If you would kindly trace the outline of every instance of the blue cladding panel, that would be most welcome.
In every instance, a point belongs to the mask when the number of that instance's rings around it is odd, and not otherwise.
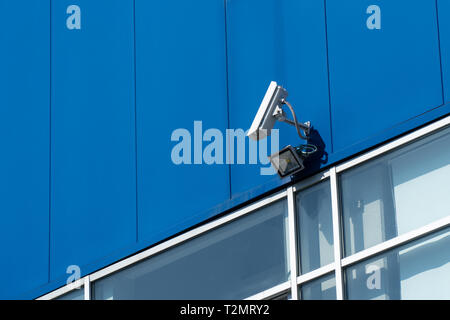
[[[18,294],[46,283],[48,279],[49,185],[49,62],[49,0],[32,1],[0,0],[0,41],[1,45],[0,58],[0,211],[1,218],[0,229],[1,256],[0,265],[1,284],[0,289],[0,299],[15,298]]]
[[[399,123],[408,120],[442,104],[443,102],[441,81],[435,1],[423,0],[412,2],[408,0],[327,0],[327,14],[333,133],[333,144],[335,151],[344,149],[349,146]],[[365,24],[370,15],[365,12],[369,5],[378,5],[381,10],[381,29],[369,30]]]
[[[58,0],[52,1],[52,31],[50,39],[50,0],[0,0],[0,40],[4,47],[0,54],[0,138],[0,208],[2,219],[0,241],[4,244],[0,272],[7,274],[0,289],[0,298],[10,298],[21,292],[30,297],[65,284],[67,265],[79,265],[83,274],[91,272],[230,208],[284,183],[276,175],[261,176],[261,164],[250,165],[247,153],[246,164],[208,164],[175,165],[171,158],[172,148],[179,142],[171,140],[171,134],[178,128],[187,129],[191,136],[191,160],[194,160],[195,143],[194,120],[202,121],[202,133],[211,128],[219,129],[223,136],[227,127],[245,130],[249,128],[270,81],[275,80],[286,88],[300,121],[311,121],[315,129],[312,142],[321,145],[321,160],[309,164],[303,175],[384,141],[445,114],[450,107],[435,108],[443,103],[435,0],[377,0],[163,0]],[[436,0],[439,6],[442,61],[446,100],[450,102],[450,1]],[[374,3],[381,7],[381,30],[368,30],[366,8]],[[281,135],[279,146],[302,143],[293,127],[277,123]],[[67,7],[74,4],[81,7],[81,30],[67,30]],[[331,93],[329,98],[327,52],[329,56]],[[259,161],[266,161],[266,152],[260,152]],[[137,22],[133,26],[134,4]],[[50,68],[50,40],[52,47]]]
[[[64,275],[68,265],[79,265],[83,274],[91,270],[86,265],[135,242],[136,236],[135,126],[133,42],[133,0],[65,1],[67,0],[52,1],[52,183],[51,206],[51,280]],[[81,7],[81,30],[69,30],[66,26],[66,9],[72,3]]]
[[[445,100],[447,103],[450,102],[450,0],[438,0],[439,22],[440,31],[441,49],[442,58],[443,76],[445,95]]]
[[[315,136],[315,141],[328,153],[332,151],[330,129],[325,26],[324,6],[323,1],[309,0],[300,1],[294,0],[243,0],[228,2],[227,10],[230,108],[230,127],[248,130],[271,80],[276,81],[289,91],[288,101],[292,103],[300,121],[311,121],[320,136]],[[231,169],[233,197],[241,193],[264,183],[271,184],[280,182],[278,176],[260,176],[260,168],[269,166],[261,164],[272,151],[268,151],[259,156],[258,165],[250,165],[247,157],[247,165],[233,165]],[[305,142],[298,137],[295,129],[286,124],[277,124],[276,128],[280,129],[280,148],[288,144],[298,144]],[[271,138],[263,143],[270,145]],[[291,117],[290,112],[286,109],[287,116]]]
[[[204,164],[176,165],[171,161],[171,150],[178,142],[171,142],[171,133],[178,128],[186,128],[191,134],[191,139],[195,140],[193,127],[195,120],[202,121],[203,131],[214,127],[224,133],[227,126],[227,114],[224,4],[224,0],[210,0],[188,1],[181,0],[159,1],[136,0],[137,107],[138,179],[139,239],[150,244],[207,218],[205,211],[229,198],[229,170],[227,165],[208,165]],[[192,142],[192,162],[194,157],[194,146]],[[210,142],[203,142],[205,147]]]

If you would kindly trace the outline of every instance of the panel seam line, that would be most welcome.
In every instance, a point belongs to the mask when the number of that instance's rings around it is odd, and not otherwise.
[[[437,23],[437,34],[439,58],[440,68],[441,83],[442,97],[442,103],[445,104],[445,97],[444,82],[443,69],[442,58],[441,45],[440,26],[439,14],[438,5],[438,0],[435,0],[436,19]]]
[[[225,70],[226,84],[226,88],[227,122],[227,128],[230,129],[230,108],[229,87],[229,68],[228,59],[229,61],[228,52],[228,35],[227,12],[227,0],[224,0],[224,23],[225,57]],[[231,163],[235,163],[233,158],[233,162],[227,157],[228,163],[228,168],[229,190],[229,198],[232,199],[232,184]],[[231,137],[227,136],[228,142],[229,147],[230,145],[230,141]]]
[[[139,239],[138,234],[139,227],[138,222],[139,217],[138,214],[138,159],[137,126],[137,73],[136,64],[137,66],[136,57],[136,1],[134,0],[133,3],[133,42],[134,50],[133,55],[134,89],[134,127],[135,138],[134,136],[135,144],[135,197],[136,213],[135,211],[136,218],[136,222],[135,231],[136,235],[135,238],[137,244]]]
[[[334,143],[333,135],[332,114],[331,93],[330,67],[329,60],[328,28],[327,21],[327,4],[326,0],[324,0],[324,14],[325,30],[325,34],[326,56],[327,77],[328,83],[328,94],[329,114],[329,118],[331,142],[331,153],[335,152],[334,151],[334,147],[333,145]]]

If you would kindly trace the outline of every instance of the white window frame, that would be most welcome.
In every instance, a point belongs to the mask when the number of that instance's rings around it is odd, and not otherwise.
[[[90,274],[72,283],[55,290],[38,298],[38,300],[48,300],[57,298],[70,292],[77,286],[83,286],[85,300],[91,300],[91,283],[137,263],[141,261],[226,224],[282,199],[286,200],[288,204],[288,228],[290,280],[247,298],[249,300],[258,300],[269,299],[285,293],[290,294],[291,300],[299,300],[298,288],[303,284],[334,272],[336,283],[336,296],[339,301],[345,298],[343,279],[344,268],[412,241],[450,226],[450,215],[444,218],[359,252],[346,257],[342,257],[342,225],[340,212],[338,175],[343,172],[415,141],[450,126],[450,115],[426,126],[347,161],[333,166],[265,198],[236,211],[212,221],[125,259]],[[297,237],[295,211],[295,193],[327,179],[330,180],[332,208],[333,235],[334,245],[334,262],[304,274],[298,274],[299,267],[299,254],[297,246]]]

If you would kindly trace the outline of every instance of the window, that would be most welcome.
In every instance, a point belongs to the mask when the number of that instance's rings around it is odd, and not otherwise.
[[[334,261],[333,240],[332,214],[331,203],[331,191],[329,181],[326,181],[299,192],[296,196],[296,204],[298,225],[297,229],[299,233],[298,240],[301,273],[306,273],[333,262]]]
[[[346,270],[347,288],[347,295],[349,299],[411,299],[415,300],[432,299],[450,299],[450,228],[438,233],[413,242],[350,267]]]
[[[272,287],[288,280],[289,271],[287,257],[287,247],[285,230],[287,230],[287,206],[285,201],[279,201],[248,215],[141,262],[129,268],[113,274],[94,283],[94,299],[242,299]]]
[[[450,193],[450,141],[449,130],[444,130],[385,156],[343,173],[340,180],[342,190],[341,194],[344,225],[344,239],[346,256],[355,253],[425,225],[450,214],[450,202],[447,198]]]
[[[84,287],[80,287],[79,289],[76,289],[60,296],[54,299],[57,300],[84,300]]]
[[[336,300],[336,282],[335,278],[334,273],[330,274],[303,284],[300,288],[301,293],[300,295],[301,299],[306,300]]]

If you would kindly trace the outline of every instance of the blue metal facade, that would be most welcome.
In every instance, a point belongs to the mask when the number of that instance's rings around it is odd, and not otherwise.
[[[0,211],[1,275],[0,298],[34,298],[65,284],[67,265],[78,265],[85,275],[290,181],[260,174],[260,165],[240,164],[226,165],[175,165],[170,157],[174,143],[170,136],[176,128],[184,128],[194,133],[194,121],[202,121],[203,129],[248,128],[270,81],[274,80],[285,87],[301,121],[311,120],[314,128],[313,142],[323,147],[321,157],[310,164],[306,175],[450,113],[450,2],[446,0],[199,0],[195,1],[173,0],[0,0],[0,149]],[[67,29],[67,7],[74,4],[81,8],[81,29]],[[368,29],[366,8],[377,4],[381,9],[381,29]],[[281,125],[280,146],[298,143],[295,129]]]

